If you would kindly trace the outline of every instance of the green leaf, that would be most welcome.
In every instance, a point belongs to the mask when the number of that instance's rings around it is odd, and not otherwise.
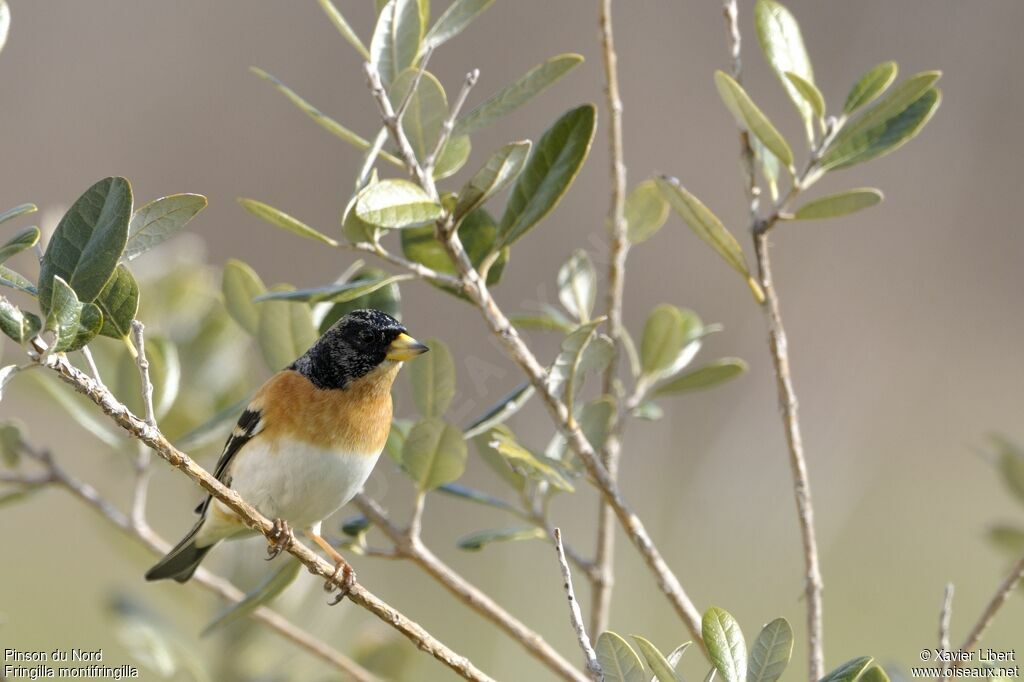
[[[262,79],[270,83],[290,101],[319,126],[357,149],[366,150],[370,148],[371,143],[325,114],[285,85],[274,76],[256,67],[251,67],[250,71]],[[398,166],[403,166],[403,162],[392,154],[382,150],[379,156]]]
[[[358,196],[355,206],[355,214],[365,222],[379,227],[396,229],[413,227],[431,223],[442,215],[442,207],[417,185],[407,180],[399,179],[386,179],[367,186]]]
[[[454,220],[458,223],[473,210],[483,205],[486,201],[506,187],[519,176],[525,166],[532,144],[529,140],[507,144],[495,152],[485,164],[461,189],[453,214]]]
[[[535,393],[534,387],[527,382],[523,382],[486,411],[466,428],[465,438],[473,438],[504,422],[514,414],[518,412]]]
[[[114,272],[126,244],[132,207],[132,190],[127,180],[119,177],[109,177],[96,183],[78,198],[60,221],[48,245],[42,262],[39,280],[39,302],[44,313],[49,313],[55,284],[54,279],[58,276],[71,286],[80,301],[91,302],[98,296]]]
[[[0,50],[2,50],[7,40],[10,24],[10,10],[5,0],[0,0]]]
[[[1011,556],[1016,557],[1024,553],[1024,528],[1006,525],[998,525],[989,529],[987,533],[988,538],[991,542]]]
[[[567,333],[571,332],[573,328],[573,323],[566,318],[563,314],[554,315],[547,311],[534,314],[525,313],[519,314],[514,314],[509,316],[511,321],[517,328],[522,329],[546,331],[557,331]]]
[[[882,201],[884,197],[881,191],[873,188],[859,188],[826,196],[809,202],[800,207],[793,215],[793,219],[802,220],[820,219],[843,216],[876,205]]]
[[[872,665],[858,678],[859,682],[890,682],[889,676],[887,674],[884,669],[877,665]]]
[[[558,295],[560,301],[567,311],[582,323],[588,322],[596,301],[597,274],[593,264],[587,253],[581,249],[576,249],[566,263],[561,266],[557,275]]]
[[[153,336],[146,339],[146,345],[147,357],[149,361],[151,381],[154,387],[153,404],[157,419],[162,419],[170,410],[178,396],[181,385],[181,366],[180,359],[176,345],[168,339],[160,336]]]
[[[458,271],[444,246],[436,239],[432,225],[401,230],[401,241],[403,252],[408,259],[422,264],[442,274],[456,275]],[[498,228],[493,219],[484,209],[480,208],[473,211],[463,220],[459,234],[463,246],[473,265],[477,267],[490,255],[496,246]],[[508,249],[503,249],[487,274],[487,284],[493,285],[498,283],[508,258]],[[465,297],[461,291],[444,287],[440,288],[457,296]]]
[[[604,674],[605,682],[646,682],[643,665],[635,652],[622,637],[611,631],[607,631],[600,634],[595,645],[598,661]]]
[[[515,473],[533,480],[544,481],[556,488],[568,492],[574,492],[574,487],[560,469],[559,463],[544,456],[536,454],[517,443],[509,430],[495,429],[489,433],[490,440],[488,446],[499,454]]]
[[[655,391],[655,396],[668,395],[709,388],[722,383],[742,374],[749,368],[746,362],[738,358],[722,358],[677,377],[659,386]]]
[[[941,101],[941,93],[932,87],[901,111],[884,121],[868,127],[857,125],[858,121],[852,127],[843,129],[824,153],[818,163],[823,170],[835,170],[852,166],[887,154],[897,149],[917,135],[937,109]],[[861,118],[868,118],[876,109],[870,109]],[[884,106],[887,100],[883,100],[876,108]]]
[[[32,247],[38,243],[40,236],[40,230],[35,226],[25,228],[17,233],[0,248],[0,263],[4,262],[15,255]]]
[[[14,219],[21,216],[37,212],[39,208],[34,204],[30,203],[26,203],[14,207],[0,213],[0,224]],[[4,0],[0,0],[1,4]]]
[[[419,75],[419,68],[407,68],[399,74],[389,88],[389,98],[396,110],[409,95],[408,103],[402,118],[402,127],[418,160],[422,166],[433,151],[441,132],[444,121],[448,114],[448,104],[445,92],[441,84],[434,75],[424,71],[415,90],[410,97],[408,92]]]
[[[53,402],[60,407],[89,434],[97,438],[107,446],[116,450],[124,446],[125,440],[121,433],[109,426],[107,421],[96,416],[98,414],[91,402],[86,404],[85,400],[61,383],[45,374],[36,372],[31,372],[27,375],[31,377],[51,396]]]
[[[809,106],[815,118],[822,122],[824,117],[826,108],[824,97],[818,88],[811,82],[792,72],[786,72],[785,77],[794,87]]]
[[[658,404],[651,402],[645,402],[634,408],[630,414],[636,418],[651,421],[656,421],[660,419],[664,416],[664,411]]]
[[[70,343],[66,350],[70,351],[79,349],[83,347],[91,341],[99,334],[104,322],[103,314],[99,307],[92,303],[83,303],[80,318],[79,325],[74,338]]]
[[[560,393],[564,385],[567,399],[571,403],[571,394],[576,392],[576,377],[583,360],[584,355],[597,333],[596,328],[605,318],[600,318],[580,326],[563,339],[560,345],[560,352],[548,372],[547,383],[549,390],[555,393]],[[590,365],[599,364],[595,362]]]
[[[639,244],[652,237],[666,223],[669,213],[669,207],[668,203],[661,193],[655,180],[646,180],[638,185],[626,198],[625,207],[625,214],[627,225],[627,236],[631,244]]]
[[[738,242],[717,217],[701,202],[679,184],[677,180],[663,177],[658,179],[658,185],[663,195],[672,207],[695,233],[715,250],[731,267],[742,275],[759,303],[764,301],[764,295],[759,285],[749,272],[743,252]]]
[[[248,264],[236,259],[230,259],[225,264],[222,277],[222,290],[227,310],[233,319],[246,331],[252,336],[256,336],[258,332],[260,315],[260,309],[252,300],[267,291],[260,278]]]
[[[136,211],[130,222],[128,240],[122,259],[129,262],[165,241],[182,228],[207,206],[208,202],[204,195],[182,193],[163,197],[152,201]]]
[[[256,337],[268,368],[277,371],[289,365],[306,351],[316,341],[317,336],[310,309],[307,305],[296,305],[285,301],[271,300],[259,303],[259,319]],[[282,286],[275,287],[275,291],[288,290]]]
[[[16,468],[20,463],[21,455],[21,451],[24,441],[22,433],[25,427],[23,423],[18,420],[6,420],[0,423],[0,459],[7,468]]]
[[[795,86],[785,76],[786,72],[794,73],[808,83],[814,84],[812,66],[804,45],[798,23],[786,7],[773,0],[757,0],[754,9],[756,31],[759,43],[766,59],[803,118],[807,127],[810,139],[812,112],[811,108]]]
[[[378,290],[400,281],[405,281],[412,277],[408,274],[389,276],[328,285],[313,288],[301,289],[288,289],[265,293],[255,297],[254,301],[259,302],[274,300],[294,301],[315,303],[320,302],[348,302],[368,295]]]
[[[427,34],[424,40],[423,49],[435,48],[461,33],[475,18],[492,4],[493,0],[454,0]]]
[[[512,505],[502,500],[487,493],[465,486],[453,483],[440,486],[437,491],[447,495],[479,504],[515,514],[518,513],[518,509]]]
[[[397,419],[393,419],[391,428],[385,446],[385,452],[397,465],[402,466],[402,450],[412,425],[409,420]]]
[[[338,246],[338,241],[318,231],[295,218],[265,203],[250,198],[239,198],[238,201],[245,210],[257,217],[275,226],[286,230],[298,235],[318,241],[331,246]]]
[[[599,451],[603,448],[611,429],[611,424],[615,409],[615,402],[609,396],[602,396],[584,405],[580,411],[578,421],[581,429],[595,451]]]
[[[303,565],[296,558],[289,556],[282,567],[270,575],[240,601],[227,607],[210,623],[203,630],[201,635],[205,636],[215,629],[236,621],[247,616],[261,606],[268,603],[276,597],[297,578]]]
[[[720,608],[712,607],[705,612],[702,621],[702,636],[710,658],[716,669],[726,682],[746,682],[747,672],[747,653],[742,633],[737,622],[729,613]]]
[[[3,393],[6,386],[19,371],[19,367],[14,364],[0,367],[0,401],[2,401]],[[0,428],[4,427],[0,424]],[[2,440],[2,436],[0,436],[0,440]]]
[[[651,671],[659,682],[683,682],[682,677],[675,672],[674,668],[659,650],[649,641],[643,637],[638,635],[632,635],[632,639],[636,642]]]
[[[540,64],[456,121],[455,133],[468,134],[488,125],[522,106],[546,89],[583,61],[582,55],[568,53],[555,56]]]
[[[43,330],[54,334],[55,340],[51,349],[54,353],[68,350],[77,333],[82,311],[82,304],[77,297],[74,289],[59,276],[55,276],[52,292],[50,309],[47,315]]]
[[[482,549],[488,544],[496,542],[503,542],[538,539],[547,539],[544,531],[536,527],[493,529],[483,530],[464,536],[457,541],[457,546],[461,549],[469,551],[477,551]]]
[[[319,333],[322,334],[343,316],[355,310],[371,308],[385,312],[397,319],[401,318],[400,304],[401,295],[397,280],[381,286],[374,286],[372,291],[362,294],[351,300],[334,304],[320,322]],[[388,272],[375,268],[364,267],[357,270],[349,281],[354,284],[361,282],[373,282],[388,278]]]
[[[997,436],[993,438],[997,451],[997,463],[999,471],[1005,484],[1009,490],[1019,501],[1024,502],[1024,452],[1008,440],[1004,438]]]
[[[689,641],[678,646],[667,656],[667,660],[674,671],[677,668],[682,656],[685,652],[693,643]]]
[[[755,159],[758,161],[768,187],[771,199],[774,203],[779,198],[778,185],[780,166],[779,160],[769,151],[764,146],[762,142],[755,137],[751,139]]]
[[[870,666],[873,661],[871,657],[866,656],[853,659],[845,663],[832,671],[822,678],[821,682],[855,682],[860,679],[862,675]]]
[[[794,640],[793,632],[786,618],[777,618],[764,626],[751,647],[748,673],[745,682],[774,682],[779,679],[790,661],[792,655]]]
[[[783,137],[737,82],[729,75],[720,70],[715,72],[716,87],[725,105],[733,115],[739,125],[745,126],[755,136],[787,167],[791,168],[793,164],[793,157],[791,149]]]
[[[513,244],[554,208],[571,185],[587,157],[594,136],[596,121],[596,110],[593,105],[587,104],[571,110],[558,119],[544,134],[532,151],[524,169],[517,179],[511,193],[499,227],[500,244],[505,245]]]
[[[413,392],[413,398],[419,412],[423,417],[440,417],[449,407],[454,397],[456,388],[455,373],[455,365],[448,347],[440,339],[428,339],[424,343],[430,348],[430,352],[410,365],[408,370]]]
[[[646,320],[641,341],[640,354],[642,371],[649,375],[657,375],[672,367],[687,341],[687,325],[683,312],[674,305],[664,303],[653,308]]]
[[[33,314],[23,311],[4,297],[0,295],[0,328],[9,338],[22,345],[37,334],[41,328],[42,324],[39,318]]]
[[[422,34],[422,21],[417,0],[389,0],[380,13],[370,44],[370,62],[377,68],[384,86],[388,87],[404,69],[414,65],[420,50],[420,41]]]
[[[131,330],[131,324],[138,311],[140,294],[138,284],[129,269],[124,265],[119,265],[114,274],[96,300],[96,304],[103,313],[103,324],[99,334],[113,338],[126,338]]]
[[[896,62],[888,61],[877,65],[861,76],[848,94],[843,110],[844,114],[848,115],[857,109],[871,103],[887,89],[896,78],[898,68]]]
[[[461,430],[437,418],[425,418],[416,423],[412,428],[403,446],[402,455],[403,466],[412,478],[420,491],[428,491],[458,479],[464,471],[467,452],[467,448]]]
[[[320,6],[345,40],[351,44],[359,53],[363,60],[370,60],[370,54],[342,14],[337,9],[330,0],[318,0]]]
[[[0,284],[23,292],[35,297],[38,295],[38,291],[34,285],[25,277],[5,266],[0,265]]]
[[[449,177],[459,171],[469,159],[472,147],[470,137],[464,134],[450,136],[436,162],[433,172],[434,179],[439,180]]]
[[[364,515],[358,515],[345,520],[341,527],[342,532],[346,535],[354,538],[358,538],[366,533],[370,527],[371,523]]]

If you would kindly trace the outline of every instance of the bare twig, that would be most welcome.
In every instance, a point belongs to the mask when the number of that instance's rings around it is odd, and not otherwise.
[[[98,367],[95,362],[95,360],[88,346],[81,347],[82,354],[85,359],[90,372],[95,381],[100,385],[104,385]]]
[[[1014,564],[989,601],[978,620],[969,632],[960,648],[962,652],[972,651],[980,642],[981,638],[1011,594],[1024,579],[1024,554]],[[957,660],[954,667],[961,667],[966,662]]]
[[[612,479],[617,480],[621,449],[622,391],[617,389],[617,377],[622,334],[622,308],[628,246],[625,207],[627,178],[624,160],[622,125],[622,102],[619,92],[616,54],[613,33],[612,0],[600,0],[600,22],[606,84],[606,98],[610,121],[608,128],[611,184],[609,214],[611,233],[606,305],[610,334],[615,350],[603,377],[603,393],[616,398],[614,415],[601,453],[603,463]],[[614,511],[608,503],[601,499],[598,514],[597,546],[595,560],[595,574],[592,580],[591,631],[599,634],[607,628],[614,578]]]
[[[427,174],[432,175],[437,161],[449,139],[454,128],[456,120],[464,105],[471,90],[475,85],[480,75],[479,69],[474,69],[467,74],[462,87],[448,115],[444,121],[436,145],[423,164]]]
[[[144,325],[138,320],[132,320],[132,337],[136,352],[136,359],[140,380],[146,423],[155,429],[157,425],[153,403],[153,387],[149,372],[149,363],[145,348]],[[134,525],[139,528],[146,526],[146,506],[150,476],[150,452],[145,446],[139,443],[135,463],[136,479],[133,493],[130,517]]]
[[[563,581],[563,588],[566,594],[569,605],[570,615],[570,621],[584,656],[586,670],[591,679],[595,682],[604,682],[604,675],[589,637],[586,631],[580,607],[574,593],[570,569],[567,561],[562,543],[560,528],[554,528],[553,537]]]
[[[249,527],[265,536],[270,536],[273,531],[273,523],[239,496],[237,492],[227,487],[170,443],[161,432],[133,414],[107,390],[100,387],[88,376],[68,363],[62,355],[39,354],[34,356],[39,363],[52,370],[64,381],[99,407],[133,437],[143,442],[174,467],[182,472],[223,503]],[[417,623],[411,620],[357,583],[351,587],[347,595],[351,600],[400,632],[417,646],[464,678],[469,680],[490,681],[490,677],[477,669],[469,659],[454,652]],[[287,550],[313,573],[333,582],[339,588],[343,587],[342,578],[336,575],[335,567],[296,539]],[[37,346],[37,352],[46,350]]]
[[[398,256],[385,249],[381,245],[368,242],[360,242],[352,244],[340,244],[339,247],[371,254],[391,264],[402,268],[414,274],[420,278],[444,286],[456,288],[461,288],[461,281],[457,278],[437,271],[417,263]]]
[[[469,582],[440,559],[426,546],[418,536],[412,536],[391,520],[379,504],[364,494],[359,494],[354,501],[364,515],[394,544],[396,554],[414,563],[446,589],[457,599],[496,625],[553,672],[563,679],[573,682],[583,682],[586,678],[541,636],[514,617],[488,595]]]
[[[798,403],[790,372],[787,341],[777,293],[773,284],[769,251],[768,232],[777,220],[782,207],[800,191],[800,181],[807,178],[807,172],[798,180],[794,180],[791,190],[778,204],[768,219],[759,218],[760,191],[754,167],[754,154],[748,132],[744,129],[740,133],[741,153],[744,172],[744,187],[747,194],[760,284],[765,296],[764,310],[768,327],[769,345],[776,377],[779,405],[787,441],[805,563],[805,590],[807,607],[808,655],[808,677],[813,682],[824,675],[822,582],[814,523],[814,514],[811,492],[798,415]],[[730,44],[733,76],[739,82],[742,75],[737,0],[724,0],[723,7]]]
[[[701,641],[701,616],[658,550],[639,517],[627,505],[618,488],[562,400],[551,391],[546,380],[546,372],[491,295],[485,281],[470,260],[452,224],[451,215],[443,215],[437,222],[435,231],[455,265],[460,277],[460,289],[480,312],[491,331],[502,345],[507,355],[519,365],[544,402],[554,422],[567,440],[569,446],[577,453],[595,484],[613,508],[625,531],[656,577],[658,585],[695,639]],[[387,97],[381,97],[380,78],[373,64],[364,64],[367,79],[384,119],[410,171],[428,194],[436,199],[438,195],[433,179],[429,174],[424,174],[401,127],[388,124],[394,115]]]
[[[38,476],[24,475],[24,480],[40,479],[61,486],[129,537],[137,540],[157,555],[164,555],[171,546],[147,526],[139,527],[132,520],[107,501],[95,488],[75,477],[57,463],[48,452],[29,447],[23,443],[24,452],[42,464],[46,468]],[[377,677],[352,660],[309,633],[298,627],[276,612],[266,607],[259,607],[250,615],[298,646],[359,682],[379,682]],[[218,595],[229,602],[240,602],[246,595],[227,580],[216,575],[201,566],[193,576],[193,582]]]
[[[952,612],[952,604],[954,593],[954,584],[951,582],[946,585],[944,592],[944,596],[939,617],[939,627],[938,631],[939,649],[942,651],[950,651],[950,628]],[[943,674],[940,679],[944,681],[949,678],[947,672],[948,667],[944,661],[942,668]]]

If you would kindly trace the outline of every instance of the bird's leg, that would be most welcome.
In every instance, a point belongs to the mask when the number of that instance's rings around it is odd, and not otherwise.
[[[268,537],[267,560],[271,560],[290,547],[294,540],[294,535],[287,521],[283,519],[279,518],[274,520],[272,532]]]
[[[310,528],[305,531],[306,535],[323,549],[326,554],[335,562],[335,571],[327,580],[324,585],[324,591],[333,592],[338,582],[339,573],[341,574],[340,591],[329,605],[336,605],[346,596],[356,582],[356,574],[353,568],[332,545],[317,532],[320,528]]]

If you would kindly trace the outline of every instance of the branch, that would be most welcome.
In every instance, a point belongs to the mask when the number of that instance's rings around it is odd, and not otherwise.
[[[464,105],[471,90],[475,85],[480,75],[479,69],[475,69],[467,74],[462,87],[449,113],[444,122],[436,144],[424,163],[424,169],[427,174],[432,176],[436,162],[443,151],[454,129],[456,120]]]
[[[807,606],[808,656],[808,675],[812,682],[824,676],[822,580],[814,524],[814,514],[811,492],[798,415],[798,403],[790,372],[787,340],[780,309],[779,299],[772,278],[769,251],[768,232],[777,220],[781,209],[800,191],[801,182],[807,179],[807,172],[794,181],[789,193],[781,199],[770,217],[763,220],[758,217],[760,194],[753,163],[754,156],[748,132],[744,130],[740,132],[741,156],[743,162],[745,186],[750,208],[751,225],[761,287],[765,296],[764,309],[768,328],[769,346],[776,377],[779,405],[789,451],[790,465],[802,541],[805,567],[805,590]],[[733,75],[739,83],[741,76],[740,43],[737,0],[724,0],[723,6],[730,40]]]
[[[167,554],[171,546],[146,525],[140,526],[112,505],[92,486],[76,478],[57,463],[48,452],[34,449],[22,442],[25,453],[46,467],[39,480],[61,486],[129,537],[138,541],[157,555]],[[266,625],[298,646],[346,674],[358,682],[379,682],[379,678],[346,656],[292,623],[276,612],[266,607],[258,607],[250,616]],[[201,566],[194,575],[192,581],[230,602],[238,603],[247,596],[227,580],[214,574]]]
[[[398,554],[414,563],[468,607],[496,625],[538,660],[563,679],[575,682],[584,682],[586,678],[539,635],[509,613],[488,595],[469,582],[440,559],[416,536],[411,536],[391,520],[379,504],[364,494],[358,494],[354,501],[364,515],[392,541]]]
[[[460,288],[479,311],[509,357],[518,364],[543,400],[554,422],[565,437],[570,447],[577,453],[595,484],[615,511],[625,531],[656,577],[659,586],[697,642],[701,642],[701,616],[654,544],[642,522],[627,504],[593,448],[571,416],[564,402],[551,391],[546,382],[546,372],[492,297],[484,280],[472,264],[456,232],[451,229],[451,216],[445,214],[436,223],[436,233],[455,264],[461,283]],[[372,64],[365,64],[368,81],[380,108],[382,116],[411,171],[428,194],[436,198],[438,194],[432,177],[423,173],[401,128],[388,124],[394,112],[386,97],[381,97],[380,78]]]
[[[37,347],[33,358],[39,363],[55,372],[59,377],[98,406],[133,437],[141,441],[223,503],[250,528],[268,537],[273,532],[273,524],[256,509],[241,498],[237,492],[227,487],[170,443],[159,430],[134,415],[107,390],[98,386],[92,379],[68,363],[62,355],[43,355],[38,352],[46,349]],[[378,598],[359,584],[354,584],[347,594],[350,599],[396,629],[416,645],[467,680],[490,681],[489,677],[477,669],[469,659],[456,653],[434,637],[421,626]],[[335,575],[335,567],[296,539],[287,550],[312,572],[342,588],[342,578]],[[38,346],[40,339],[33,341]]]
[[[147,424],[155,429],[157,425],[153,403],[153,387],[149,372],[149,364],[145,349],[144,326],[139,320],[133,320],[131,325],[133,342],[135,347],[137,367],[139,372],[142,395]],[[131,520],[136,527],[140,527],[145,524],[145,513],[150,473],[150,457],[149,452],[140,442],[136,459],[136,480],[133,492],[131,511]]]
[[[954,584],[951,582],[945,586],[944,596],[939,618],[939,628],[938,632],[939,642],[939,649],[942,651],[950,651],[950,627],[952,612],[952,602],[954,594]],[[943,682],[948,679],[947,666],[943,662],[942,669],[943,673],[940,678]]]
[[[1024,579],[1024,554],[1015,563],[995,592],[986,606],[978,620],[969,632],[959,650],[965,652],[973,650],[979,643],[984,633],[991,624],[999,611],[1016,588]],[[965,661],[957,661],[954,667],[962,667]]]
[[[553,537],[563,580],[563,587],[567,596],[570,612],[570,621],[584,656],[587,671],[591,679],[595,682],[604,682],[604,675],[595,651],[587,634],[583,621],[583,616],[574,592],[570,569],[567,562],[562,542],[560,528],[554,528]]]
[[[610,334],[615,351],[604,373],[603,393],[616,397],[614,412],[602,453],[602,461],[612,479],[617,480],[621,447],[620,434],[623,415],[621,390],[617,389],[616,381],[622,334],[622,311],[626,260],[629,248],[625,212],[626,188],[627,183],[622,140],[622,103],[618,87],[617,56],[614,45],[612,14],[612,0],[600,0],[600,20],[609,119],[610,193],[609,220],[611,235],[606,305]],[[614,578],[613,566],[615,533],[614,528],[614,509],[602,500],[599,504],[595,576],[592,582],[591,630],[597,634],[607,629]]]

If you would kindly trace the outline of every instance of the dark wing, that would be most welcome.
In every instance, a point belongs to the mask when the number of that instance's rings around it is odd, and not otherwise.
[[[231,478],[228,472],[229,466],[233,458],[241,449],[245,445],[261,431],[261,411],[257,409],[247,408],[240,417],[235,427],[226,442],[223,450],[214,470],[214,476],[226,486],[231,487]],[[208,495],[195,509],[195,513],[202,515],[206,510],[212,497]]]

